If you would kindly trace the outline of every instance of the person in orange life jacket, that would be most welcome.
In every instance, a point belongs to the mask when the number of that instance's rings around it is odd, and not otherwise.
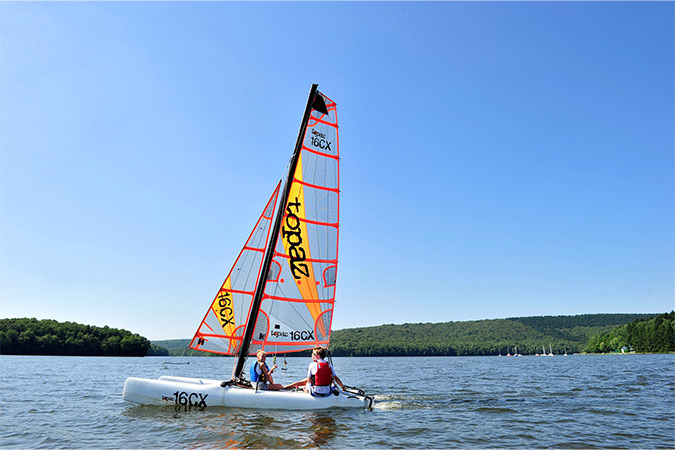
[[[282,385],[278,384],[275,384],[271,374],[278,366],[275,364],[270,370],[265,361],[266,359],[266,352],[262,350],[257,350],[257,360],[251,367],[250,372],[250,376],[254,389],[261,390],[278,390],[282,389]]]
[[[319,346],[313,349],[312,356],[312,361],[308,368],[308,376],[304,379],[284,387],[285,389],[302,386],[304,391],[317,396],[325,396],[330,395],[333,391],[333,381],[344,390],[344,385],[335,373],[334,368],[327,362],[324,359],[326,355],[326,349]]]

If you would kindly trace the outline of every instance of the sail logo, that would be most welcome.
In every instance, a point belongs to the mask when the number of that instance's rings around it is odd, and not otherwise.
[[[275,337],[287,337],[289,336],[288,332],[276,331],[272,331],[270,334]]]
[[[291,332],[290,337],[291,335],[291,340],[296,341],[304,341],[313,340],[315,339],[313,331],[296,331],[298,330]]]
[[[301,222],[297,215],[302,205],[296,196],[294,202],[289,201],[287,206],[285,223],[282,229],[282,236],[288,247],[288,255],[290,259],[290,266],[293,277],[297,280],[301,279],[301,276],[309,277],[309,266],[304,262],[306,259],[306,252],[303,246],[303,240],[301,230]]]
[[[326,139],[326,135],[315,130],[312,131],[313,136],[310,137],[312,145],[319,148],[323,150],[332,151],[331,146],[332,142],[331,142]]]
[[[232,305],[232,300],[230,292],[224,292],[218,296],[218,305],[220,309],[218,314],[221,325],[224,330],[227,325],[234,325],[234,319]]]

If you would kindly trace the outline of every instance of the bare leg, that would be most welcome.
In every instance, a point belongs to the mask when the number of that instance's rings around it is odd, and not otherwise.
[[[283,387],[283,389],[287,389],[298,388],[305,385],[307,383],[307,379],[303,379],[303,380],[298,381],[290,384]]]

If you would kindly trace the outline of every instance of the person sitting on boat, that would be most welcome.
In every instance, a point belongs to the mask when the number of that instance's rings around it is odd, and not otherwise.
[[[257,361],[251,366],[250,373],[251,382],[255,390],[278,390],[282,389],[282,385],[278,384],[275,384],[271,374],[278,367],[275,363],[271,369],[270,369],[266,363],[266,352],[262,350],[257,350]]]
[[[314,396],[327,396],[334,392],[333,382],[337,384],[344,390],[346,388],[337,376],[332,365],[323,359],[326,357],[326,349],[322,347],[318,346],[313,349],[312,356],[312,361],[308,368],[308,376],[304,379],[286,386],[283,388],[285,389],[303,386],[303,390]]]

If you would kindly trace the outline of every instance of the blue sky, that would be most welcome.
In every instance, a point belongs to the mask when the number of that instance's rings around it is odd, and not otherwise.
[[[623,312],[664,312],[675,308],[674,153],[674,4],[621,2],[239,3],[123,2],[5,3],[0,3],[0,317],[37,317],[124,328],[153,339],[191,337],[283,172],[291,154],[310,85],[315,83],[338,104],[341,156],[341,228],[335,329],[391,323],[459,321],[520,316]]]

